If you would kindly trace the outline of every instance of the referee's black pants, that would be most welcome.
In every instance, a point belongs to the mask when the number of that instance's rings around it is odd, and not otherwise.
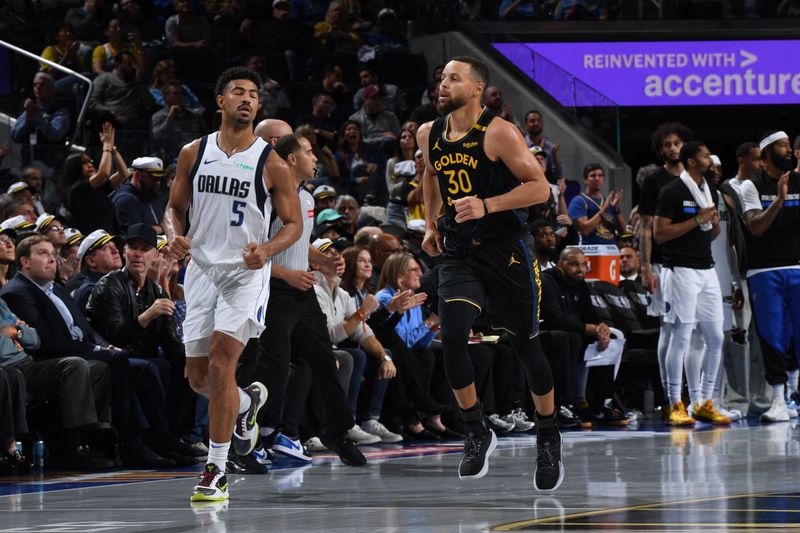
[[[254,380],[261,381],[269,390],[268,406],[261,413],[259,422],[262,427],[281,428],[289,436],[296,437],[298,427],[304,416],[308,402],[309,410],[316,414],[311,418],[319,430],[325,428],[330,436],[339,436],[356,424],[348,409],[345,393],[337,379],[336,363],[327,329],[327,320],[319,305],[314,290],[300,291],[282,280],[273,278],[270,283],[270,295],[265,318],[265,329],[258,341],[257,350],[251,343],[241,357],[238,372],[239,383],[245,385]],[[310,395],[312,373],[315,394]],[[294,369],[290,377],[290,363]]]

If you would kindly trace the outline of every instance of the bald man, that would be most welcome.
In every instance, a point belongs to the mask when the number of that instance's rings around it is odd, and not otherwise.
[[[292,127],[285,121],[277,119],[271,119],[267,118],[258,123],[254,130],[255,135],[260,137],[274,147],[276,141],[281,137],[293,134]]]

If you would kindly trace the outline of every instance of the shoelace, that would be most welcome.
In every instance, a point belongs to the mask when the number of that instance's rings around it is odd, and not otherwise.
[[[467,437],[464,443],[464,457],[466,462],[470,462],[476,460],[479,455],[479,439]]]
[[[537,460],[537,464],[539,468],[555,468],[555,458],[552,449],[551,450],[552,444],[550,441],[543,443],[539,447],[539,452]]]
[[[199,482],[198,485],[207,486],[211,485],[218,472],[211,468],[207,466],[205,470],[198,475]]]

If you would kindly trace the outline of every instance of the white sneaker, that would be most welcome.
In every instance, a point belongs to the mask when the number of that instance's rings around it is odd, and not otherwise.
[[[767,411],[760,416],[760,422],[785,422],[790,420],[790,415],[784,399],[781,395],[774,398],[768,411]]]
[[[737,421],[742,419],[742,414],[740,410],[736,409],[729,410],[722,407],[715,402],[717,412],[723,416],[727,418],[732,422]]]
[[[310,438],[305,441],[304,446],[308,452],[320,452],[328,450],[328,449],[321,441],[318,437],[315,436]]]
[[[524,432],[529,431],[535,427],[535,423],[529,419],[525,413],[521,408],[517,408],[507,415],[501,418],[506,422],[514,424],[512,429],[509,431],[516,432]]]
[[[346,438],[358,445],[369,445],[381,442],[382,438],[381,437],[367,432],[362,429],[356,424],[346,432]]]
[[[792,400],[791,400],[787,402],[787,409],[789,413],[790,419],[794,419],[798,418],[798,406],[796,402]]]
[[[487,421],[490,426],[498,433],[505,433],[513,430],[514,426],[514,420],[506,420],[507,417],[501,417],[497,414],[492,414],[487,417]]]
[[[311,462],[312,458],[306,454],[308,453],[303,447],[299,440],[289,438],[281,433],[279,433],[275,438],[272,449],[276,453],[281,454],[292,458],[307,462]]]
[[[361,428],[366,432],[372,435],[374,435],[380,438],[381,442],[388,443],[394,443],[403,441],[402,435],[394,433],[389,430],[377,420],[368,420],[362,423]]]

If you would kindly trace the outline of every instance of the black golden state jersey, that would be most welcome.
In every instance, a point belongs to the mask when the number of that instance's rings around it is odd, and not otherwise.
[[[456,211],[452,201],[463,197],[474,196],[482,199],[504,194],[520,183],[503,163],[491,161],[484,152],[484,140],[487,128],[495,116],[484,107],[478,118],[468,133],[459,139],[449,140],[445,136],[449,128],[449,114],[434,121],[428,139],[429,160],[437,173],[439,186],[444,205],[444,214],[439,221],[439,226],[444,235],[458,240],[488,242],[511,236],[524,228],[527,221],[527,212],[523,210],[512,210],[493,213],[476,220],[459,223],[455,221]]]

